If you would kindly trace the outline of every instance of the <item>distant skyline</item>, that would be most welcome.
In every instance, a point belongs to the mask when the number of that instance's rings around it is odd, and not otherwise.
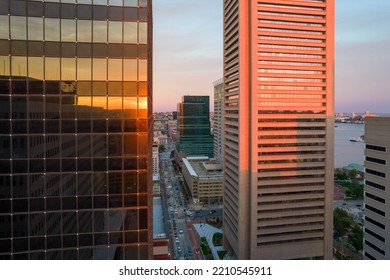
[[[223,29],[222,0],[166,0],[154,2],[154,111],[174,111],[182,95],[209,95],[213,112],[213,87],[212,83],[222,77],[222,61],[223,57],[222,36]],[[336,43],[335,112],[360,112],[367,111],[379,113],[390,113],[389,77],[390,71],[390,20],[390,0],[377,0],[373,1],[363,0],[336,0]]]

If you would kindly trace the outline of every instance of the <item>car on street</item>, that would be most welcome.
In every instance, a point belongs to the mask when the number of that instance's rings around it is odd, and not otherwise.
[[[179,229],[179,233],[182,234],[183,233],[183,229]]]
[[[188,255],[191,256],[193,256],[193,252],[190,248],[188,251]]]
[[[182,251],[180,246],[177,246],[177,252],[179,253],[183,252]]]
[[[175,239],[176,244],[177,243],[179,243],[179,238],[177,236]]]

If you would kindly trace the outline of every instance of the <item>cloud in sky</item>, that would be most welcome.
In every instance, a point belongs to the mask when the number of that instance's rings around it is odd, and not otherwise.
[[[176,105],[183,95],[209,95],[213,101],[213,89],[212,82],[222,77],[223,69],[223,49],[222,36],[223,31],[222,0],[156,0],[153,2],[154,18],[154,111],[171,111],[176,109]],[[388,82],[390,75],[390,0],[336,0],[336,58],[335,62],[336,72],[335,96],[336,111],[352,111],[359,112],[367,110],[374,112],[390,112],[390,98]]]

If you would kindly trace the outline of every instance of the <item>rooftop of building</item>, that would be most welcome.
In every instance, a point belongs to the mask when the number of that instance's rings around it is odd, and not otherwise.
[[[192,157],[183,158],[183,163],[190,174],[192,176],[198,177],[202,179],[223,179],[222,164],[218,163],[216,159],[212,158],[212,159],[206,156],[190,156]]]
[[[166,238],[166,234],[164,229],[163,218],[163,212],[162,201],[160,197],[154,197],[153,200],[153,239],[164,239]]]

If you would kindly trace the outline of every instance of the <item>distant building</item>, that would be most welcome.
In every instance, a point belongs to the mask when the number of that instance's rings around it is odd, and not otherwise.
[[[160,196],[161,194],[160,176],[161,175],[153,175],[153,196],[156,197]]]
[[[153,145],[153,152],[152,156],[153,164],[153,176],[159,175],[159,147],[158,143],[154,142]]]
[[[178,112],[177,111],[173,111],[172,114],[172,120],[177,120]]]
[[[208,157],[201,156],[197,157],[191,157],[183,158],[183,173],[184,183],[190,192],[194,202],[208,205],[217,204],[221,204],[223,199],[223,182],[222,165],[214,160],[210,160]]]
[[[213,128],[214,142],[214,156],[221,164],[223,161],[223,135],[224,131],[223,112],[224,107],[223,106],[224,102],[223,95],[223,79],[214,82],[214,124]]]
[[[168,137],[166,135],[162,135],[158,137],[158,144],[160,145],[164,145],[162,146],[167,147],[168,143]]]
[[[390,172],[389,168],[390,158],[390,117],[365,117],[365,160],[364,164],[365,168],[364,201],[364,238],[363,251],[364,259],[379,260],[390,260],[390,237],[389,233],[390,225]]]
[[[174,137],[172,137],[176,134],[177,128],[177,120],[170,120],[169,122],[168,120],[167,127],[168,125],[167,134],[169,138],[171,138],[172,141]]]
[[[204,155],[212,158],[214,154],[214,146],[210,128],[209,96],[182,96],[182,102],[178,104],[178,133],[177,150],[181,157],[197,155]]]

